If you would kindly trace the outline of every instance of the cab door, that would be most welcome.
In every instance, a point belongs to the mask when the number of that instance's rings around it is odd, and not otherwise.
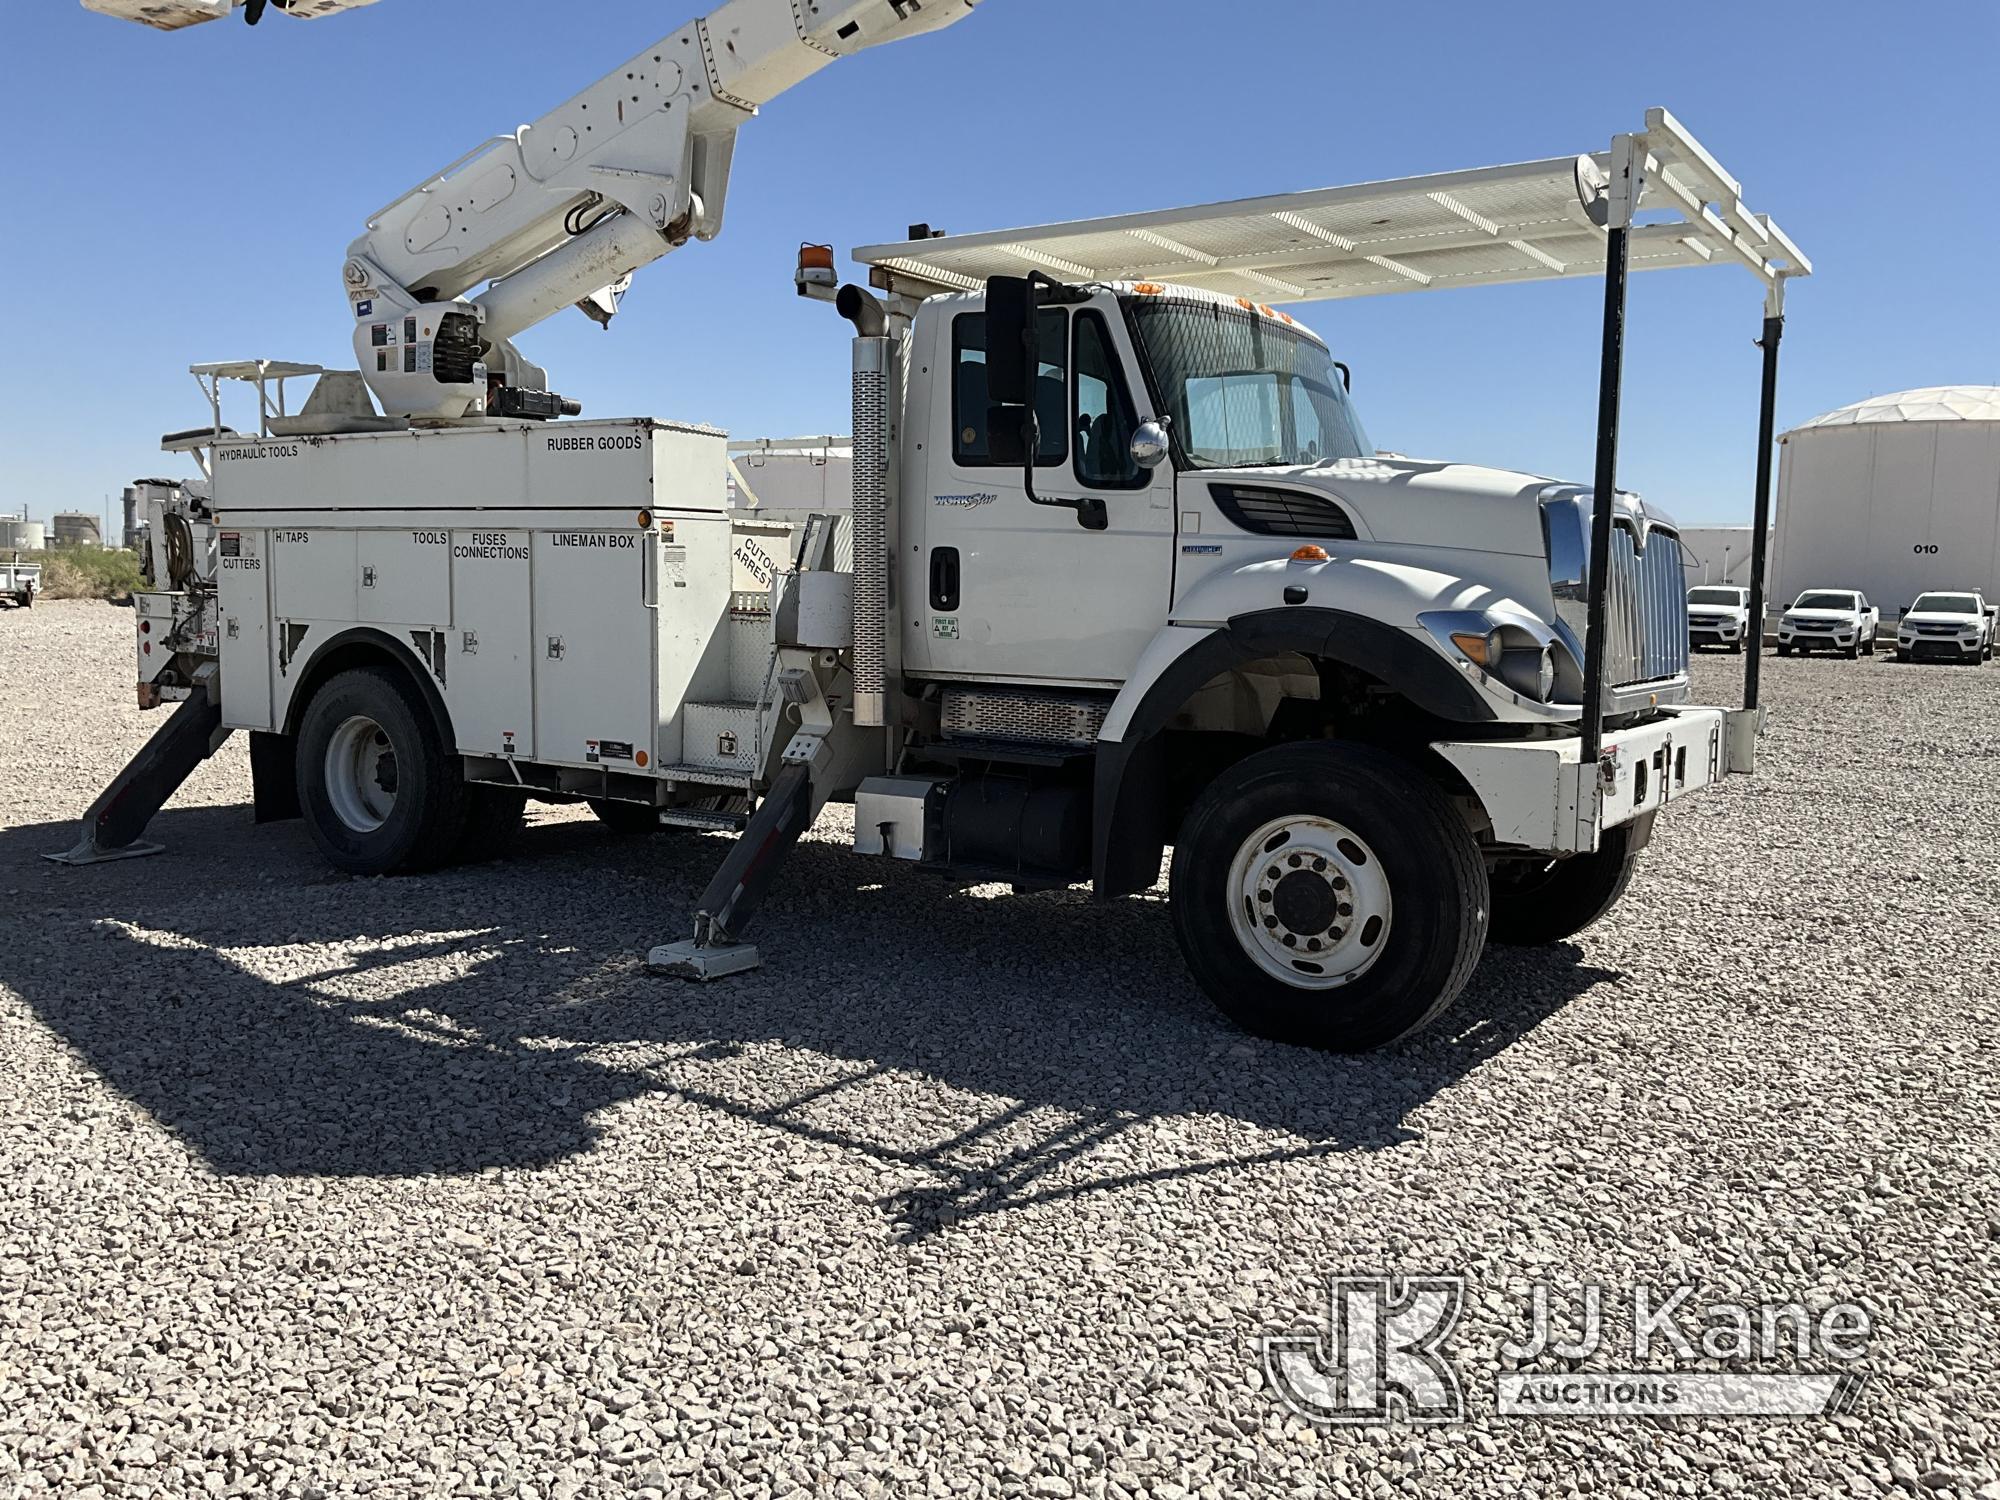
[[[912,496],[922,514],[907,558],[918,565],[907,578],[911,626],[905,645],[908,668],[935,676],[1120,685],[1166,618],[1171,588],[1174,516],[1171,467],[1143,470],[1131,457],[1132,435],[1148,411],[1118,301],[1107,293],[1075,306],[1042,309],[1036,407],[1040,430],[1034,488],[1043,499],[1101,499],[1107,524],[1103,530],[1086,529],[1073,507],[1030,502],[1020,467],[995,464],[990,455],[985,313],[976,299],[938,323],[928,367],[938,373],[926,428],[925,491]]]

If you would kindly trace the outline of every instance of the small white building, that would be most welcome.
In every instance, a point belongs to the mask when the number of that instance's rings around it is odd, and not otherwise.
[[[1951,386],[1918,389],[1877,397],[1821,415],[1783,435],[1771,602],[1780,607],[1808,587],[1861,588],[1888,618],[1927,590],[1983,590],[1989,598],[2000,597],[2000,386]]]
[[[1688,586],[1721,585],[1749,586],[1752,562],[1751,547],[1754,527],[1746,526],[1683,527],[1681,531],[1684,575]]]

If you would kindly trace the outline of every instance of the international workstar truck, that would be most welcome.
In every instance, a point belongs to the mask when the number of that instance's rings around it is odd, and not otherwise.
[[[326,859],[355,874],[390,874],[496,848],[530,799],[587,801],[614,825],[737,832],[684,940],[651,953],[657,970],[711,979],[761,962],[745,931],[790,848],[829,802],[852,803],[854,852],[1023,889],[1087,883],[1105,900],[1153,888],[1171,848],[1170,915],[1194,978],[1221,1009],[1258,1034],[1337,1050],[1369,1049],[1418,1028],[1458,995],[1488,941],[1554,942],[1615,905],[1663,807],[1753,763],[1756,713],[1691,705],[1681,550],[1673,524],[1603,476],[1596,486],[1377,451],[1328,344],[1269,303],[1599,273],[1621,303],[1627,266],[1750,263],[1773,293],[1806,262],[1664,111],[1603,154],[1003,234],[933,235],[857,251],[871,286],[839,285],[831,249],[802,252],[796,290],[835,307],[853,331],[851,501],[788,531],[776,558],[732,506],[725,434],[683,421],[583,420],[509,341],[565,305],[608,319],[633,269],[717,227],[735,129],[755,107],[847,51],[963,18],[970,2],[732,0],[538,123],[488,144],[375,216],[345,263],[360,372],[258,362],[198,367],[213,420],[167,441],[203,463],[201,482],[145,491],[157,586],[138,600],[141,703],[182,701],[174,719],[90,813],[74,862],[145,851],[138,834],[179,780],[231,730],[248,732],[259,819],[303,816]],[[226,428],[220,392],[231,378],[258,386],[256,433]],[[295,415],[285,381],[317,378]],[[1673,221],[1634,227],[1642,202]]]

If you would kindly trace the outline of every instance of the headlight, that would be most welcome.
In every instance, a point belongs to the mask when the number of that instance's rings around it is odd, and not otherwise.
[[[1497,627],[1488,630],[1452,632],[1450,638],[1461,653],[1483,671],[1498,678],[1517,693],[1538,702],[1550,702],[1555,688],[1556,672],[1552,648],[1528,640],[1517,629],[1511,642],[1507,630]]]
[[[1554,694],[1556,674],[1552,648],[1542,646],[1504,650],[1501,656],[1497,675],[1518,693],[1539,702],[1548,702]]]

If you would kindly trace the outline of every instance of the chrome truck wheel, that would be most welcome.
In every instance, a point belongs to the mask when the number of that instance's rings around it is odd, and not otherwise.
[[[316,689],[300,723],[296,755],[300,807],[316,844],[331,864],[352,874],[374,875],[434,868],[457,856],[467,832],[470,796],[459,757],[447,748],[432,712],[411,680],[392,667],[353,669],[330,678]]]
[[[1273,1039],[1344,1052],[1368,1051],[1415,1031],[1445,1009],[1464,987],[1484,948],[1488,918],[1487,880],[1478,845],[1460,814],[1440,789],[1412,766],[1382,751],[1338,742],[1304,742],[1274,747],[1250,756],[1218,777],[1191,808],[1175,843],[1170,900],[1179,944],[1200,986],[1218,1008],[1247,1029]]]

